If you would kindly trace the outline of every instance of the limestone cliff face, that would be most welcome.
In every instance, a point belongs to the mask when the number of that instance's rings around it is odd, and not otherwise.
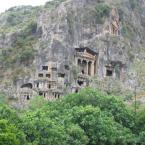
[[[33,22],[33,27],[30,32],[25,35],[24,40],[28,41],[26,38],[30,36],[34,38],[29,40],[35,43],[30,45],[30,47],[26,48],[26,51],[32,48],[33,52],[37,52],[31,56],[30,54],[26,55],[26,60],[22,59],[14,61],[14,70],[10,67],[6,68],[3,68],[5,64],[3,64],[4,59],[0,60],[1,62],[3,71],[1,71],[2,74],[1,83],[2,86],[6,82],[13,85],[13,80],[17,81],[17,80],[21,79],[23,83],[26,80],[31,80],[35,76],[35,72],[44,64],[51,60],[51,61],[58,62],[60,68],[63,63],[67,62],[71,63],[74,58],[74,54],[75,48],[88,47],[93,50],[99,53],[98,70],[98,77],[103,78],[106,72],[105,67],[108,63],[113,62],[121,62],[125,67],[127,72],[129,72],[130,66],[137,55],[142,59],[145,57],[138,51],[138,48],[143,48],[145,44],[144,40],[145,36],[143,32],[144,32],[145,28],[145,16],[144,1],[137,1],[137,4],[132,3],[128,0],[118,1],[120,0],[109,0],[105,1],[97,0],[61,0],[63,1],[54,0],[53,2],[49,2],[43,7],[36,9],[37,13],[33,11],[33,18],[35,26]],[[17,43],[19,36],[23,39],[22,34],[28,29],[22,27],[18,25],[18,29],[3,31],[1,31],[0,40],[1,55],[3,55],[3,50],[7,49],[11,56],[13,48],[18,48]],[[115,18],[111,15],[111,10],[115,8],[119,16],[118,23],[119,21],[119,34],[111,34],[116,32],[112,25],[113,23],[111,20]],[[19,74],[20,77],[15,76],[15,78],[11,77],[10,81],[5,81],[10,78],[5,76],[8,74],[13,74],[15,68],[18,72],[19,65],[21,65],[23,71],[23,75]],[[21,13],[25,15],[25,23],[22,23],[22,25],[28,25],[30,15],[26,15],[31,13],[30,10],[32,8],[27,8],[26,13]],[[4,27],[4,21],[0,28],[3,29],[9,29]],[[5,14],[1,14],[1,19],[2,21]],[[26,62],[28,56],[30,56],[30,61]],[[98,9],[101,5],[103,8]],[[10,17],[8,21],[11,21]],[[23,50],[19,52],[20,54]],[[25,45],[25,43],[21,43]],[[32,56],[33,58],[31,62]]]
[[[83,0],[83,1],[79,0],[75,0],[73,1],[66,1],[60,4],[57,8],[50,11],[49,10],[45,10],[41,12],[39,17],[38,18],[38,27],[42,28],[42,41],[47,44],[47,48],[44,49],[48,52],[46,57],[52,58],[54,59],[58,59],[62,60],[62,56],[64,59],[64,57],[71,58],[71,54],[74,50],[75,47],[85,46],[85,42],[88,46],[88,43],[96,34],[97,25],[95,24],[95,20],[93,15],[89,12],[93,12],[96,4],[97,4],[97,0],[87,1]],[[89,11],[89,7],[91,7],[90,9]]]
[[[96,6],[102,3],[106,3],[95,0],[75,0],[71,1],[69,0],[64,2],[63,2],[53,10],[45,10],[40,13],[38,17],[38,29],[42,28],[42,35],[41,39],[42,43],[46,43],[44,48],[39,47],[39,52],[42,57],[41,63],[44,61],[55,59],[53,60],[61,61],[65,59],[71,60],[73,56],[74,48],[83,47],[88,47],[100,53],[99,53],[101,60],[99,66],[101,71],[106,63],[108,58],[113,61],[120,61],[126,64],[129,63],[129,59],[128,52],[130,48],[130,42],[128,41],[126,42],[122,35],[118,36],[113,35],[105,33],[104,29],[105,25],[105,21],[109,23],[110,19],[110,12],[108,13],[105,19],[107,19],[102,23],[97,23]],[[102,77],[106,74],[102,74],[100,70],[100,74]],[[113,6],[110,6],[110,10],[114,8]]]

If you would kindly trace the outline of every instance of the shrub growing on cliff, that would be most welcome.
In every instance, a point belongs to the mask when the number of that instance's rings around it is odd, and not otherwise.
[[[108,16],[109,16],[110,12],[110,7],[108,5],[102,4],[97,4],[96,9],[96,17],[97,23],[102,24],[104,22],[104,18]]]
[[[138,5],[138,0],[129,0],[129,2],[131,6],[132,9],[136,8]]]
[[[54,0],[52,1],[46,2],[45,7],[46,8],[52,9],[57,7],[60,3],[65,1],[67,0]]]

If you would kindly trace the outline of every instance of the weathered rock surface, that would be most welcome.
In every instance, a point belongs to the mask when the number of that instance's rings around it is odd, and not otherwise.
[[[51,61],[58,62],[60,66],[65,62],[72,62],[74,55],[75,48],[84,47],[88,47],[93,50],[99,53],[98,72],[98,76],[102,79],[105,75],[105,67],[108,61],[113,62],[120,62],[125,65],[127,71],[129,72],[130,66],[133,62],[133,59],[138,55],[139,58],[145,57],[138,52],[137,48],[144,47],[145,43],[144,40],[145,36],[143,32],[144,32],[145,28],[145,16],[144,1],[137,1],[138,5],[134,8],[129,2],[129,0],[125,0],[120,2],[115,0],[108,0],[107,2],[103,2],[99,0],[66,0],[61,2],[54,7],[50,9],[46,6],[40,10],[36,16],[37,31],[34,35],[36,38],[35,34],[39,34],[39,37],[36,42],[33,49],[37,51],[37,53],[33,62],[33,66],[26,66],[22,69],[26,68],[30,70],[30,75],[27,76],[27,72],[23,78],[18,78],[23,80],[23,83],[26,77],[29,80],[33,79],[37,70],[41,66],[47,62],[51,60]],[[119,14],[121,26],[121,32],[119,36],[114,35],[104,32],[105,23],[110,21],[110,13],[106,16],[104,21],[100,24],[97,19],[96,12],[96,6],[101,3],[108,6],[111,9],[116,8]],[[24,31],[14,32],[0,35],[0,48],[3,50],[7,48],[12,47],[15,43],[17,38],[17,34]],[[7,78],[5,76],[2,80]],[[128,80],[126,77],[126,83]],[[19,67],[18,65],[14,67]]]

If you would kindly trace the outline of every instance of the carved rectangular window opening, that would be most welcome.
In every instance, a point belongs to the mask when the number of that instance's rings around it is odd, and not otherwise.
[[[38,77],[43,77],[43,75],[44,74],[40,73],[39,72]]]
[[[51,84],[48,84],[48,88],[51,89]]]
[[[65,76],[65,74],[61,73],[60,74],[59,72],[58,77],[64,78]]]
[[[56,67],[52,67],[52,71],[57,71],[57,68]]]
[[[113,76],[113,70],[109,69],[107,69],[106,72],[106,76]]]
[[[37,83],[37,88],[39,88],[39,83]]]
[[[43,96],[43,92],[39,92],[39,96]]]
[[[79,86],[81,86],[85,83],[82,81],[78,80],[77,82]]]
[[[52,76],[50,74],[46,74],[46,77],[49,78]]]
[[[42,70],[48,70],[48,66],[42,66]]]
[[[30,96],[28,94],[27,96],[27,100],[30,100]]]
[[[67,70],[71,69],[69,67],[69,65],[64,65],[65,69]]]

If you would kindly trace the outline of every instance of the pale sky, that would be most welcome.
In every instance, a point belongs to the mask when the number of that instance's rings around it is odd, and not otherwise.
[[[51,0],[1,0],[0,9],[0,13],[3,12],[11,7],[15,6],[26,5],[32,5],[33,6],[42,5],[46,4],[44,3]]]

